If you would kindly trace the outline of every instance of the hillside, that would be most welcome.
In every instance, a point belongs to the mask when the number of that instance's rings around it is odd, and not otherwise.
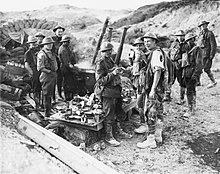
[[[113,23],[113,26],[116,28],[122,27],[126,25],[130,25],[132,26],[129,31],[129,35],[138,37],[138,36],[142,35],[146,32],[154,32],[160,35],[170,35],[174,33],[178,30],[181,29],[187,32],[189,31],[198,32],[198,25],[200,21],[205,20],[210,21],[209,28],[213,31],[217,38],[218,42],[220,42],[220,1],[212,0],[184,0],[180,1],[168,2],[163,2],[156,4],[143,6],[134,11],[127,16]]]

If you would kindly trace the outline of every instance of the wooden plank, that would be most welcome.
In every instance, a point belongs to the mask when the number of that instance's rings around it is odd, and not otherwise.
[[[86,174],[90,173],[99,174],[119,174],[115,170],[109,167],[73,145],[62,138],[47,130],[31,121],[20,115],[19,114],[19,119],[18,128],[21,132],[30,138],[41,146],[46,150],[59,159],[74,170],[81,174]]]

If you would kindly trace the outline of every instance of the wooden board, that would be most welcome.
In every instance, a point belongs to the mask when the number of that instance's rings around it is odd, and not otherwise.
[[[96,174],[119,174],[115,170],[109,167],[73,145],[62,138],[47,130],[31,121],[20,115],[19,114],[19,119],[18,128],[21,132],[37,143],[41,146],[46,150],[59,159],[74,170],[81,174],[89,174],[87,173]]]

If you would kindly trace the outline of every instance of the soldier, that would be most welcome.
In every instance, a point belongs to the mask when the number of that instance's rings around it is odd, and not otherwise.
[[[164,62],[164,56],[161,49],[157,47],[157,43],[158,41],[157,36],[153,33],[146,33],[143,37],[144,39],[145,47],[149,50],[147,59],[145,79],[145,87],[143,91],[146,95],[145,102],[144,111],[146,118],[148,126],[148,133],[146,133],[147,137],[148,138],[144,141],[139,143],[137,143],[137,147],[140,148],[145,148],[149,147],[151,148],[155,148],[157,147],[156,142],[158,143],[162,143],[162,138],[163,116],[163,105],[162,101],[164,93],[164,88],[163,84],[164,78],[164,69],[165,71]]]
[[[63,34],[65,30],[66,29],[59,25],[57,25],[53,30],[53,31],[55,34],[55,36],[52,36],[53,41],[54,39],[54,44],[52,49],[52,53],[53,52],[55,53],[58,66],[57,75],[57,80],[56,84],[57,83],[58,96],[59,98],[57,99],[63,100],[62,93],[62,89],[63,77],[62,73],[60,69],[60,61],[58,56],[58,52],[59,48],[60,47],[62,43],[60,42],[62,38]],[[55,100],[55,95],[54,93],[53,99]]]
[[[59,49],[58,54],[59,57],[61,62],[61,66],[60,68],[64,78],[64,83],[63,83],[65,99],[68,101],[70,101],[73,97],[73,96],[76,92],[76,75],[74,75],[75,73],[73,72],[78,70],[77,69],[74,65],[76,62],[76,60],[73,53],[72,52],[69,47],[69,44],[71,39],[69,36],[65,35],[61,38],[63,39],[60,41],[62,44]]]
[[[217,46],[216,42],[215,37],[212,31],[208,30],[207,25],[208,27],[209,22],[205,21],[203,21],[197,26],[199,27],[201,31],[199,35],[199,45],[202,49],[202,53],[204,68],[204,72],[206,72],[212,83],[208,84],[207,88],[211,88],[215,86],[217,83],[214,77],[212,71],[211,73],[212,61],[215,56],[217,48]],[[198,85],[202,85],[201,84],[199,79]]]
[[[131,135],[130,135],[122,130],[119,121],[123,121],[122,120],[125,116],[125,114],[122,109],[121,84],[119,73],[120,73],[121,69],[120,67],[116,67],[114,61],[113,61],[111,56],[112,56],[113,45],[109,42],[104,42],[101,46],[100,53],[101,51],[101,57],[96,64],[96,87],[95,92],[98,87],[102,89],[99,93],[103,105],[103,109],[105,113],[104,125],[105,133],[106,131],[105,140],[109,145],[114,146],[119,146],[121,142],[119,142],[114,138],[112,128],[113,130],[113,126],[116,122],[116,130],[118,134],[125,138],[131,138]],[[96,93],[97,96],[97,91]]]
[[[140,73],[140,71],[144,66],[145,68],[146,56],[144,52],[145,51],[146,51],[142,38],[137,38],[134,43],[133,46],[137,48],[135,50],[134,48],[134,53],[132,59],[133,64],[132,69],[133,81],[133,85],[136,91],[137,97],[137,105],[141,123],[140,127],[137,128],[133,131],[136,133],[144,133],[149,130],[147,124],[145,124],[144,109],[144,99],[145,97],[143,92],[142,94],[142,87],[139,83]]]
[[[40,45],[45,37],[46,36],[42,34],[44,33],[38,32],[35,34],[35,36],[37,39],[37,44]]]
[[[24,63],[25,61],[25,67],[27,70],[29,74],[32,78],[32,83],[31,85],[33,93],[35,103],[35,107],[36,111],[38,111],[40,106],[41,96],[41,84],[39,80],[40,73],[37,69],[37,51],[38,53],[37,46],[37,39],[33,36],[29,36],[28,39],[27,44],[29,44],[29,48],[26,52],[25,54],[25,58]]]
[[[174,76],[173,85],[175,81],[176,78],[178,82],[180,87],[180,99],[178,103],[179,104],[181,105],[185,103],[184,99],[185,93],[185,89],[182,75],[183,71],[183,68],[181,67],[182,63],[182,55],[185,51],[186,53],[185,46],[185,34],[183,30],[180,30],[175,36],[177,37],[176,41],[174,41],[171,45],[170,49],[168,53],[168,58],[169,56],[172,62],[173,60],[174,68]]]
[[[187,44],[187,62],[183,62],[184,67],[183,68],[183,75],[187,91],[186,92],[187,97],[188,109],[186,113],[183,115],[186,117],[188,117],[194,114],[195,113],[196,99],[196,85],[198,78],[202,72],[203,63],[202,58],[202,51],[200,47],[195,45],[195,41],[196,35],[192,34],[193,33],[188,33],[186,36],[185,41]]]
[[[57,66],[56,55],[51,51],[53,46],[54,41],[53,41],[51,37],[45,37],[42,42],[43,47],[40,51],[37,56],[37,70],[40,71],[40,79],[39,77],[42,86],[42,90],[44,101],[45,117],[49,117],[50,116],[51,108],[51,100],[54,93],[57,75],[56,72],[58,68]]]

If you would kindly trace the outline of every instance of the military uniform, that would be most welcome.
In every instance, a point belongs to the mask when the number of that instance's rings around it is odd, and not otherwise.
[[[145,106],[145,114],[147,121],[149,129],[149,134],[154,134],[156,121],[159,119],[163,121],[163,102],[162,102],[164,94],[164,87],[163,83],[164,79],[164,73],[165,69],[164,64],[164,58],[163,54],[160,49],[154,49],[156,50],[151,50],[149,55],[148,56],[148,62],[146,72],[146,79],[144,92],[146,93]],[[157,86],[155,92],[156,93],[155,98],[149,98],[149,93],[150,93],[154,78],[154,73],[157,71],[161,71],[161,73],[159,81]]]
[[[33,73],[32,80],[32,88],[34,96],[34,99],[36,104],[36,108],[38,108],[40,104],[41,88],[41,84],[39,80],[40,73],[37,69],[37,48],[29,48],[25,54],[25,58],[24,62],[27,62],[29,65]]]
[[[42,90],[44,98],[45,115],[47,118],[50,114],[51,108],[51,99],[54,93],[57,75],[56,70],[57,72],[58,67],[57,64],[56,57],[51,51],[44,48],[38,53],[37,58],[37,70],[41,72],[40,77],[40,79],[39,77],[42,86]],[[50,72],[44,72],[40,71],[44,68],[45,68],[48,70],[50,70]]]
[[[60,68],[64,78],[63,84],[65,97],[66,100],[71,100],[73,96],[73,94],[75,94],[77,89],[75,88],[77,87],[76,82],[76,74],[74,75],[73,69],[70,68],[69,65],[70,64],[74,65],[76,62],[75,58],[70,49],[69,46],[63,45],[61,45],[59,49],[58,54],[59,57],[61,62],[61,66]]]
[[[59,60],[58,53],[59,47],[60,47],[62,43],[60,42],[62,38],[63,37],[52,36],[53,41],[54,39],[53,49],[52,47],[52,52],[56,55],[56,59],[58,67],[57,72],[57,82],[56,80],[57,86],[58,94],[61,98],[62,96],[62,92],[63,78],[64,78],[62,73],[60,69],[61,63],[60,58]],[[54,94],[54,101],[55,99],[55,92]]]
[[[188,43],[187,47],[188,57],[188,63],[190,64],[183,68],[183,74],[186,90],[187,99],[189,110],[189,112],[194,112],[196,104],[196,85],[198,78],[202,72],[203,65],[202,54],[200,47],[196,46],[194,45],[196,44],[189,45]]]
[[[174,72],[173,83],[173,85],[176,79],[177,79],[178,82],[180,87],[180,101],[184,100],[185,91],[183,77],[183,68],[181,67],[182,63],[182,54],[186,52],[186,47],[185,49],[186,45],[185,42],[181,42],[178,40],[177,40],[173,42],[171,46],[170,51],[169,50],[168,55],[171,59],[174,65],[173,68],[174,68]],[[175,48],[179,50],[177,54],[174,58],[174,60],[171,55],[171,50]]]
[[[212,63],[212,61],[216,53],[217,45],[215,38],[215,37],[212,31],[211,31],[206,28],[207,29],[202,30],[199,35],[199,40],[201,41],[200,46],[202,49],[202,55],[204,67],[204,73],[205,71],[212,82],[214,85],[216,82],[213,75],[211,71]]]

